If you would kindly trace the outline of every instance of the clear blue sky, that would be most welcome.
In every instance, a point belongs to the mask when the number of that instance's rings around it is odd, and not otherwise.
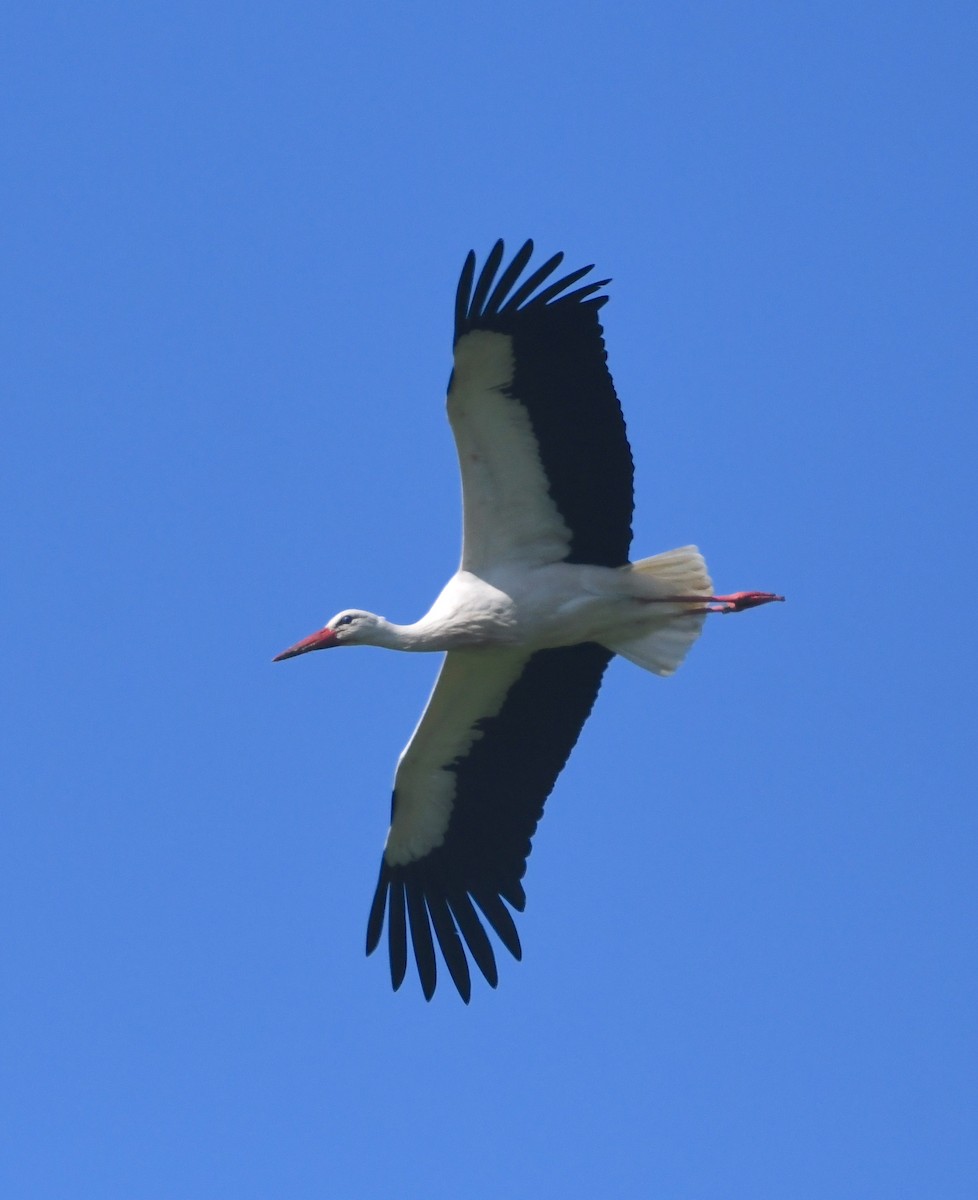
[[[972,1199],[978,1192],[975,725],[976,63],[978,12],[972,3],[415,4],[166,2],[26,5],[5,14],[2,233],[4,768],[0,875],[1,1193],[13,1200],[516,1198],[664,1197],[673,1200]],[[528,870],[523,963],[502,962],[499,991],[477,986],[469,1009],[445,986],[427,1006],[414,977],[394,996],[382,957],[363,958],[365,922],[385,831],[393,764],[425,701],[437,661],[364,649],[272,666],[272,655],[347,605],[415,620],[456,565],[459,531],[457,471],[443,409],[455,282],[465,253],[502,237],[597,265],[614,280],[604,326],[637,464],[636,555],[696,541],[721,587],[783,590],[790,603],[712,622],[679,675],[664,682],[618,661],[542,823]]]

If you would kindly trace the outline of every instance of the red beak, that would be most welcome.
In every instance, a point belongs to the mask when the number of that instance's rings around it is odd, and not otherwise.
[[[316,650],[328,648],[339,645],[339,640],[334,632],[328,629],[323,629],[301,640],[286,650],[274,657],[273,661],[277,662]]]

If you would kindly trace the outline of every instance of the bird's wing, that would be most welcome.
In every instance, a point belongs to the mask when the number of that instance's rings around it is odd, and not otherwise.
[[[559,253],[519,282],[534,247],[528,240],[496,280],[505,248],[498,241],[475,281],[475,254],[470,252],[463,268],[456,297],[454,367],[448,395],[448,413],[459,455],[464,504],[462,568],[477,573],[500,560],[533,564],[561,561],[617,566],[627,562],[631,533],[633,466],[622,413],[608,368],[598,311],[609,297],[595,294],[608,280],[568,290],[593,268],[581,268],[545,285],[564,257]]]
[[[532,838],[548,796],[573,747],[593,705],[611,652],[593,643],[526,654],[517,650],[455,651],[448,653],[422,720],[402,756],[396,773],[390,830],[368,923],[367,954],[378,946],[386,914],[392,983],[398,989],[406,972],[408,926],[424,994],[429,1000],[434,991],[437,972],[432,929],[456,988],[467,1003],[470,996],[470,974],[465,948],[492,987],[498,982],[493,947],[477,910],[516,959],[521,957],[520,941],[508,906],[521,911],[526,900],[521,882]]]

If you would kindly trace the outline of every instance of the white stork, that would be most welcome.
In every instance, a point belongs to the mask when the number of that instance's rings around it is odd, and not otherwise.
[[[523,953],[510,909],[523,910],[526,860],[547,798],[593,706],[606,666],[616,653],[660,676],[677,669],[709,613],[737,611],[783,597],[757,591],[715,597],[703,558],[692,545],[630,564],[633,466],[622,414],[608,369],[598,311],[609,297],[597,294],[608,279],[570,290],[592,267],[583,267],[548,283],[564,256],[559,252],[521,281],[534,247],[528,240],[497,279],[505,248],[498,240],[475,281],[476,256],[470,251],[461,273],[455,305],[454,364],[446,402],[460,462],[464,515],[461,564],[425,616],[406,627],[361,610],[344,610],[313,634],[277,656],[276,661],[320,649],[367,644],[401,650],[447,652],[427,707],[397,765],[388,833],[367,928],[367,954],[378,946],[386,914],[392,984],[397,990],[406,972],[408,925],[424,996],[430,1000],[438,978],[432,928],[453,981],[465,1003],[472,992],[466,950],[491,986],[498,980],[494,951],[479,913],[517,960]]]

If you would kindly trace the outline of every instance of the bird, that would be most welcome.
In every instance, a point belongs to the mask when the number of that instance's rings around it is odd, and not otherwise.
[[[435,943],[459,996],[470,1003],[473,964],[492,988],[498,985],[498,965],[487,925],[517,961],[523,953],[513,914],[524,910],[526,863],[544,807],[591,711],[610,660],[616,654],[659,676],[673,674],[712,613],[734,613],[784,598],[764,591],[715,595],[704,559],[694,545],[631,562],[634,467],[622,412],[609,369],[598,311],[607,302],[609,278],[580,284],[594,264],[559,275],[562,251],[527,273],[535,245],[528,239],[502,270],[505,243],[496,241],[478,273],[474,250],[465,259],[456,291],[452,370],[446,394],[461,474],[463,530],[460,564],[426,614],[413,624],[399,625],[366,611],[348,608],[274,658],[277,662],[318,650],[363,645],[445,654],[427,707],[396,765],[390,823],[367,925],[366,954],[378,948],[386,921],[391,984],[396,992],[407,975],[409,938],[424,998],[431,1000],[439,977]]]

